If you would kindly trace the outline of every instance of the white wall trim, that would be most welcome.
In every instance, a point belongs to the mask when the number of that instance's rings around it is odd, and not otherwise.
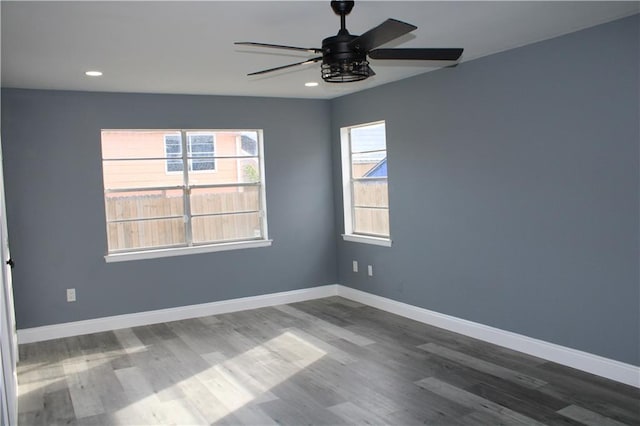
[[[268,239],[262,240],[239,241],[235,242],[211,244],[185,247],[179,247],[160,249],[108,254],[104,256],[105,262],[110,263],[137,260],[142,260],[205,253],[243,249],[266,247],[271,246],[273,241]]]
[[[206,316],[292,303],[321,298],[337,295],[337,285],[326,285],[317,287],[275,293],[179,307],[99,318],[51,325],[18,330],[18,342],[22,344],[113,330],[147,325]]]
[[[338,295],[373,307],[411,319],[521,352],[633,386],[640,388],[640,367],[537,339],[485,325],[432,311],[344,286],[338,284]]]
[[[139,326],[259,308],[298,302],[337,295],[354,301],[421,322],[541,358],[640,388],[640,367],[511,332],[436,312],[344,286],[336,284],[289,291],[165,309],[52,325],[18,330],[18,340],[20,344]]]
[[[392,240],[388,238],[384,238],[353,234],[342,234],[343,240],[346,241],[361,243],[369,244],[387,247],[392,247]]]

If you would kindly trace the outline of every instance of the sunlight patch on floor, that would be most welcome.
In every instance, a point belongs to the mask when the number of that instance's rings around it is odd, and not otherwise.
[[[224,360],[222,354],[218,353],[207,354],[202,357],[212,364],[211,367],[177,384],[181,389],[187,389],[193,385],[192,381],[197,381],[204,385],[226,410],[218,413],[218,419],[208,415],[206,419],[209,423],[218,420],[249,404],[263,402],[278,398],[269,391],[326,355],[326,352],[320,349],[296,335],[294,331],[288,331],[272,339],[230,359]]]

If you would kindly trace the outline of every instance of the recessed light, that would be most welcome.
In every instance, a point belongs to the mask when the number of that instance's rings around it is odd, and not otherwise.
[[[98,77],[103,75],[104,74],[100,71],[93,70],[91,71],[87,71],[86,70],[85,75],[93,77]]]
[[[308,87],[314,87],[318,86],[319,83],[317,82],[309,82],[305,83],[305,86]]]

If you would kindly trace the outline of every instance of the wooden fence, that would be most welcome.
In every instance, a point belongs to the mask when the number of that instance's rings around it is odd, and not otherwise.
[[[389,235],[388,192],[388,185],[386,181],[373,181],[363,182],[354,182],[353,192],[354,214],[354,232],[370,234],[385,235]]]
[[[186,244],[186,232],[184,220],[184,200],[181,194],[159,193],[152,195],[141,195],[121,197],[106,196],[106,212],[108,221],[125,220],[130,221],[109,223],[107,229],[109,251],[177,245]],[[245,192],[222,192],[214,193],[194,190],[190,198],[192,219],[190,223],[193,243],[215,242],[259,237],[261,233],[259,211],[259,193],[257,188],[245,188]],[[147,219],[155,217],[171,217],[166,219]],[[252,213],[226,214],[236,212],[250,212]]]
[[[181,191],[158,192],[153,195],[116,196],[110,195],[106,197],[106,212],[108,221],[127,220],[131,221],[108,223],[107,230],[109,251],[158,247],[186,244],[186,226],[184,222],[184,201]],[[190,224],[193,243],[202,243],[255,238],[261,236],[261,223],[259,213],[259,195],[258,188],[244,188],[245,192],[222,192],[212,193],[205,190],[194,190],[189,198],[192,218]],[[384,235],[389,235],[388,194],[386,182],[367,182],[354,184],[354,204],[361,207],[356,207],[354,214],[354,232]],[[140,220],[155,217],[171,217],[168,219]],[[235,212],[253,212],[238,214],[223,214]]]

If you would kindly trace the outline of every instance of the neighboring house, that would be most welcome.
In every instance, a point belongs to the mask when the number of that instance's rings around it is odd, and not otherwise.
[[[385,127],[382,125],[368,126],[356,127],[351,130],[352,135],[351,142],[351,153],[352,172],[354,178],[371,177],[386,177],[386,162]],[[383,160],[385,163],[384,169],[378,169],[376,175],[371,174]]]
[[[386,157],[380,161],[376,164],[368,171],[365,173],[364,177],[387,177],[387,159]]]
[[[179,186],[183,184],[182,146],[179,132],[151,130],[147,131],[133,130],[104,130],[102,134],[102,156],[106,160],[103,164],[104,186],[109,189],[142,188],[165,186]],[[190,156],[189,163],[189,185],[207,185],[253,181],[259,176],[257,168],[252,159],[224,158],[219,157],[253,156],[257,154],[257,142],[250,137],[239,132],[195,131],[188,133],[187,148]]]

